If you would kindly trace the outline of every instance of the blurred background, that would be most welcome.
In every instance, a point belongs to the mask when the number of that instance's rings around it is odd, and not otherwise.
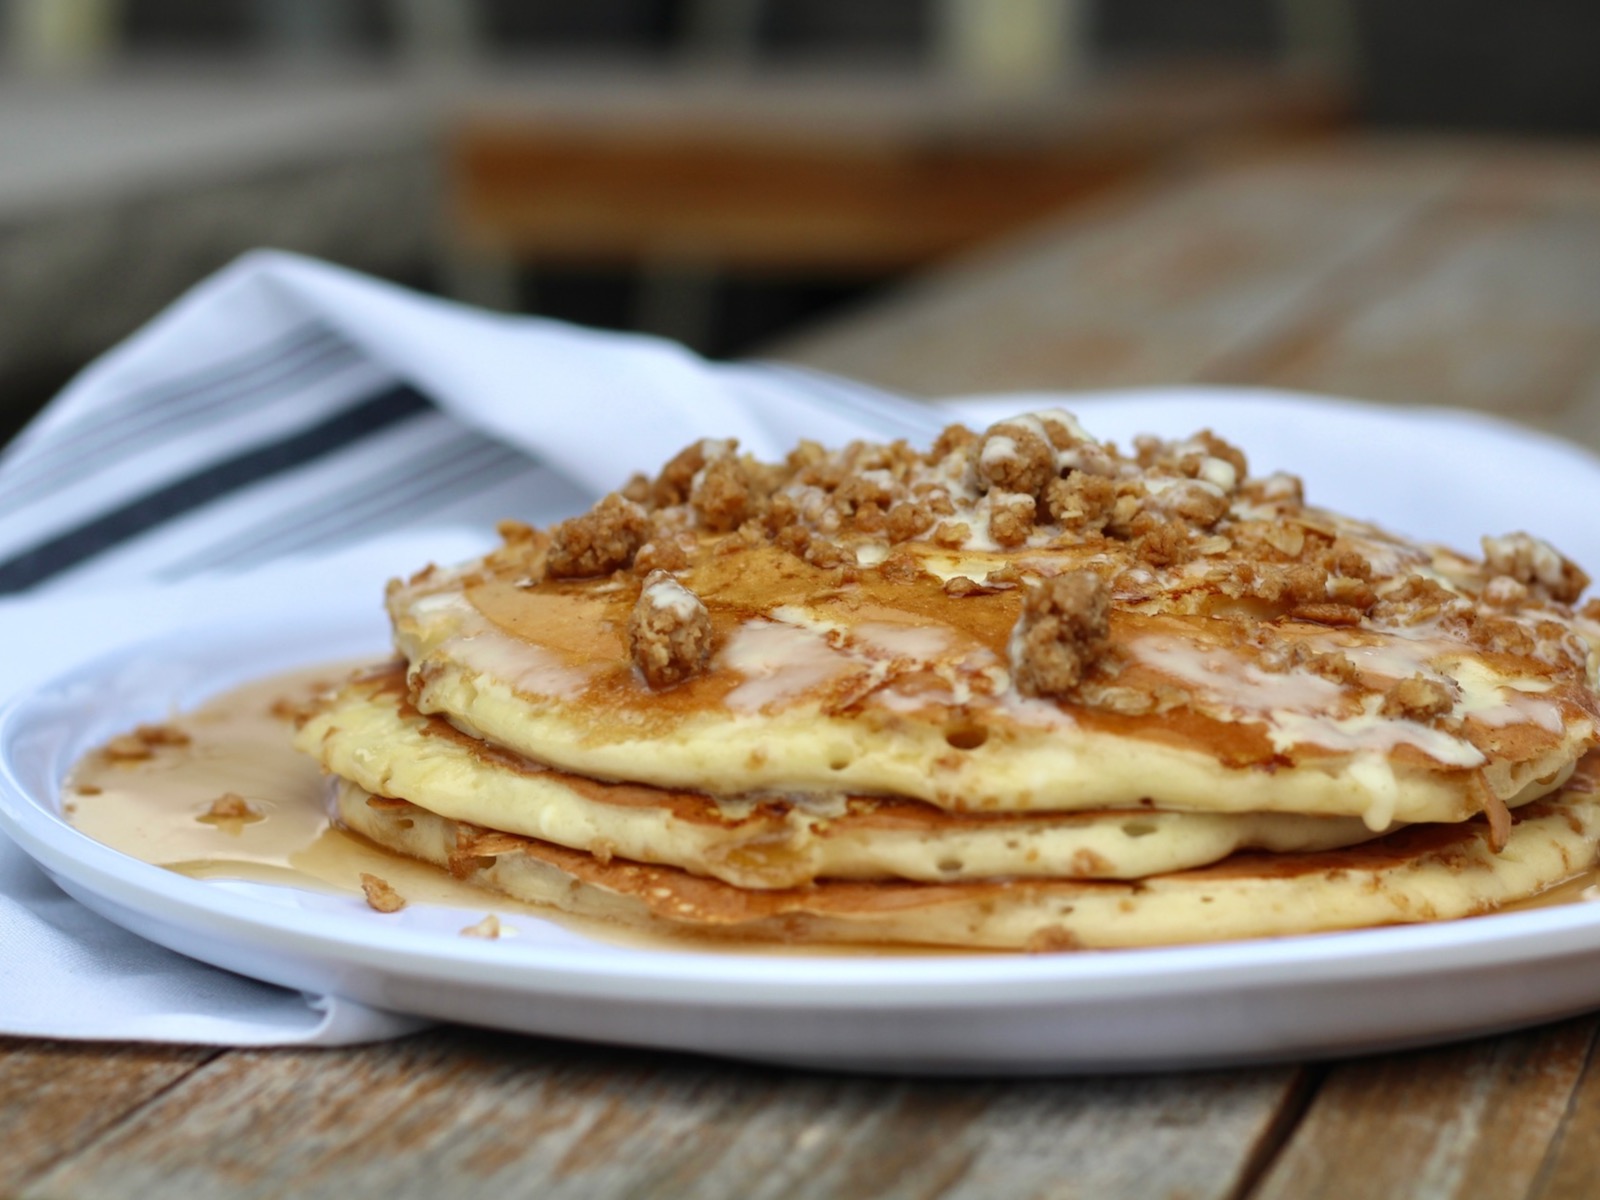
[[[712,355],[744,355],[874,301],[954,256],[1142,185],[1359,131],[1415,130],[1576,142],[1600,133],[1600,5],[1584,0],[974,0],[0,0],[0,442],[80,367],[209,273],[255,245],[296,250],[486,306],[665,334]]]

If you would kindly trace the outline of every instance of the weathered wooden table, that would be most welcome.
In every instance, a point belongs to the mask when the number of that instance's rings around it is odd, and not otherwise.
[[[1544,1028],[1445,1048],[1343,1062],[1143,1077],[1013,1081],[855,1079],[446,1028],[383,1046],[337,1051],[215,1051],[0,1041],[0,1195],[49,1196],[575,1196],[1232,1197],[1590,1197],[1600,1193],[1600,1068],[1591,1069],[1600,1017],[1588,1016]],[[1217,164],[1112,200],[959,265],[782,350],[790,357],[920,393],[1201,381],[1291,386],[1403,402],[1462,405],[1522,417],[1600,447],[1600,148],[1364,143],[1332,145],[1262,163]]]

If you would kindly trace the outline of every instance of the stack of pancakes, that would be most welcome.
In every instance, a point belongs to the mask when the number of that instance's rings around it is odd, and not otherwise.
[[[777,465],[739,455],[731,443],[704,441],[550,532],[504,523],[504,544],[482,560],[393,582],[387,598],[401,661],[353,678],[304,724],[297,741],[333,774],[338,820],[371,839],[521,899],[643,928],[748,939],[1042,949],[1170,944],[1460,917],[1533,895],[1591,866],[1600,832],[1599,771],[1584,760],[1600,729],[1594,670],[1600,609],[1573,610],[1588,578],[1549,545],[1523,533],[1487,539],[1479,561],[1306,505],[1294,476],[1251,477],[1241,452],[1207,432],[1176,442],[1143,437],[1126,453],[1091,438],[1068,413],[1017,416],[979,433],[952,426],[930,449],[858,443],[834,452],[806,442]]]

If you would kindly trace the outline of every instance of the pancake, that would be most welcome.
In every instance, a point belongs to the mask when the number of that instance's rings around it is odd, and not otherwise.
[[[547,533],[508,521],[495,552],[454,569],[427,568],[387,589],[399,665],[360,675],[321,701],[297,738],[332,773],[338,820],[375,841],[515,897],[640,928],[724,938],[1041,950],[1175,944],[1465,917],[1535,895],[1593,865],[1599,833],[1599,603],[1576,608],[1589,579],[1557,550],[1524,532],[1487,538],[1474,558],[1307,505],[1293,476],[1252,477],[1242,453],[1207,432],[1178,442],[1139,438],[1129,453],[1093,440],[1069,414],[1049,410],[1004,421],[979,434],[951,426],[928,451],[863,443],[832,452],[806,443],[777,465],[739,456],[731,443],[703,441]]]
[[[805,445],[782,464],[759,464],[722,443],[702,443],[549,534],[508,525],[506,545],[481,561],[391,584],[388,605],[416,707],[531,760],[596,779],[723,795],[841,793],[912,798],[956,813],[1063,812],[1154,807],[1196,813],[1286,813],[1362,819],[1370,829],[1491,814],[1503,831],[1506,808],[1549,793],[1594,741],[1600,722],[1583,619],[1570,608],[1588,580],[1553,548],[1523,533],[1488,539],[1479,561],[1306,505],[1292,476],[1249,477],[1242,454],[1207,433],[1178,443],[1141,439],[1132,455],[1093,441],[1067,413],[1043,412],[1000,423],[979,436],[953,427],[928,451],[858,444],[836,453]]]
[[[830,882],[786,890],[747,890],[671,868],[596,857],[553,844],[456,822],[400,800],[374,797],[353,783],[338,780],[335,797],[337,817],[348,827],[393,850],[440,865],[507,896],[638,929],[751,941],[901,944],[1040,951],[1167,945],[1300,934],[1472,916],[1533,895],[1593,864],[1600,828],[1600,798],[1593,792],[1592,762],[1574,787],[1526,806],[1498,853],[1487,820],[1414,826],[1349,849],[1297,855],[1240,854],[1214,866],[1131,882],[1002,881],[938,884],[895,882]]]
[[[997,878],[1138,878],[1204,865],[1248,848],[1294,853],[1352,845],[1374,836],[1360,820],[1267,813],[1223,814],[1176,813],[1156,810],[1059,814],[954,815],[924,803],[888,797],[807,796],[730,799],[634,784],[598,782],[543,766],[461,733],[443,719],[418,713],[405,694],[403,666],[394,663],[351,680],[302,727],[296,742],[334,774],[380,796],[403,799],[444,817],[553,843],[597,856],[673,866],[745,888],[793,888],[822,877],[852,879],[895,878],[936,883]]]

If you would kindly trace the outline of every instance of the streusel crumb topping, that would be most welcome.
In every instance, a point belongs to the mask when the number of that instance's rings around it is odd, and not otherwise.
[[[707,668],[713,635],[704,605],[682,584],[697,562],[754,548],[772,548],[848,586],[868,572],[887,584],[926,578],[957,602],[1027,585],[1011,645],[1013,683],[1024,694],[1076,699],[1126,711],[1162,708],[1170,696],[1126,693],[1118,663],[1099,654],[1116,613],[1205,615],[1241,625],[1264,673],[1302,668],[1356,689],[1363,669],[1305,651],[1304,629],[1400,631],[1457,638],[1481,651],[1549,662],[1554,670],[1584,664],[1589,652],[1573,621],[1600,623],[1600,607],[1577,619],[1571,610],[1589,579],[1550,545],[1522,532],[1484,539],[1482,561],[1416,543],[1306,505],[1301,480],[1284,473],[1253,477],[1244,453],[1207,429],[1179,441],[1140,436],[1129,452],[1091,437],[1069,413],[1052,410],[1009,418],[979,432],[952,424],[923,452],[905,443],[854,443],[835,451],[804,441],[780,463],[760,463],[731,441],[701,440],[679,452],[653,479],[642,475],[545,536],[513,522],[502,527],[505,544],[488,561],[491,569],[538,581],[618,577],[641,589],[626,632],[635,667],[652,689],[671,687]],[[1385,715],[1434,724],[1456,701],[1435,680],[1406,678],[1373,694]]]

